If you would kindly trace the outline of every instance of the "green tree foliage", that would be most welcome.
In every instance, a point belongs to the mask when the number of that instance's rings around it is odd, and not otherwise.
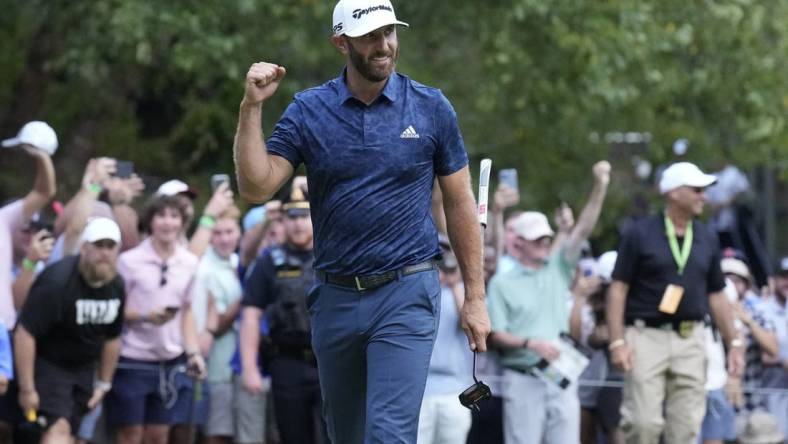
[[[788,49],[788,2],[765,0],[642,1],[618,0],[398,1],[398,15],[412,26],[400,31],[401,56],[399,70],[424,83],[440,87],[454,103],[473,161],[488,155],[497,167],[519,168],[524,205],[550,210],[561,199],[580,205],[590,182],[590,166],[595,160],[612,155],[604,134],[615,131],[650,132],[651,144],[644,154],[654,165],[670,161],[670,144],[680,136],[691,140],[690,158],[709,169],[729,161],[745,167],[783,163],[788,153],[786,56]],[[295,92],[337,76],[344,62],[328,41],[333,3],[325,0],[206,0],[197,2],[126,0],[0,0],[0,129],[3,135],[13,134],[22,123],[35,117],[53,123],[62,141],[56,160],[64,197],[78,182],[84,160],[91,156],[109,155],[134,161],[138,169],[158,178],[183,177],[202,184],[210,173],[232,170],[231,148],[244,75],[251,62],[265,60],[287,66],[288,75],[276,97],[266,107],[264,130],[268,131]],[[615,188],[609,218],[620,216],[628,204],[633,186],[641,186],[626,173],[616,179],[627,186]],[[5,175],[0,183],[5,196],[22,192],[27,185]],[[629,167],[625,146],[614,161],[620,172]]]

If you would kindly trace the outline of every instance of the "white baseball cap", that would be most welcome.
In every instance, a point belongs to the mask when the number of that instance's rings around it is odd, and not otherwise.
[[[529,241],[533,241],[546,236],[552,237],[555,233],[550,226],[547,218],[543,213],[530,211],[520,214],[515,220],[513,228],[515,233],[519,236]]]
[[[724,274],[732,274],[740,277],[746,280],[751,280],[751,275],[748,266],[741,260],[734,258],[726,257],[721,260],[721,268]]]
[[[88,242],[92,243],[102,240],[111,240],[118,244],[121,240],[121,235],[119,227],[113,220],[105,217],[99,217],[97,218],[90,219],[83,231],[81,238],[83,242]]]
[[[54,154],[58,147],[58,142],[56,134],[52,127],[43,121],[31,121],[24,125],[16,137],[1,141],[3,147],[12,147],[27,144],[35,147],[49,154],[50,156]]]
[[[664,194],[682,186],[705,188],[711,185],[717,181],[716,176],[704,173],[694,164],[687,162],[679,162],[671,165],[663,172],[659,185],[660,193]]]
[[[392,4],[389,0],[340,0],[335,6],[333,14],[333,34],[336,36],[345,34],[350,37],[359,37],[384,26],[395,24],[405,26],[409,26],[408,24],[397,20],[394,11]]]
[[[180,194],[184,194],[188,195],[191,199],[195,198],[197,193],[190,187],[184,182],[176,179],[174,179],[166,182],[161,185],[157,190],[155,194],[160,195],[170,196],[174,196]]]

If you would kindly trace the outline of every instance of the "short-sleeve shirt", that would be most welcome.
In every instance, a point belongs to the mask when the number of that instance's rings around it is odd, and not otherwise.
[[[7,330],[13,329],[16,321],[16,311],[14,307],[12,289],[13,277],[12,279],[13,256],[13,233],[17,230],[19,230],[24,222],[23,201],[20,199],[0,208],[0,320]]]
[[[567,332],[569,328],[569,314],[568,293],[574,273],[576,262],[567,260],[563,248],[550,255],[542,267],[536,270],[527,268],[518,263],[507,273],[497,274],[491,279],[488,289],[488,308],[493,332],[506,332],[523,338],[547,340],[557,340],[562,332]],[[525,369],[536,364],[541,359],[534,352],[523,350],[508,350],[501,353],[501,363],[506,367]]]
[[[708,294],[720,291],[725,288],[725,280],[720,265],[721,255],[717,240],[703,223],[697,220],[693,221],[693,240],[690,254],[683,274],[679,275],[677,265],[670,248],[665,228],[664,215],[660,214],[642,219],[636,222],[624,233],[618,251],[618,255],[612,278],[629,285],[625,311],[626,320],[630,322],[636,319],[659,321],[686,320],[702,320],[708,312]],[[675,315],[662,314],[658,309],[668,284],[681,285],[685,290]],[[683,246],[683,238],[678,238],[679,247]]]
[[[122,331],[125,293],[122,279],[118,276],[102,287],[94,288],[87,284],[78,268],[80,256],[70,256],[46,268],[34,282],[19,316],[19,322],[36,340],[36,356],[50,363],[66,369],[77,369],[94,367],[100,357],[105,341],[118,337]]]
[[[159,327],[149,322],[139,322],[127,323],[122,336],[121,356],[146,361],[162,361],[176,358],[184,352],[181,326],[183,309],[191,304],[191,289],[198,264],[198,258],[181,245],[176,245],[174,254],[164,262],[152,247],[151,239],[147,239],[138,246],[121,254],[118,260],[118,270],[125,282],[128,308],[144,315],[156,309],[167,307],[180,307],[174,318]]]
[[[780,349],[780,354],[779,356],[782,361],[788,360],[788,303],[782,304],[778,301],[776,296],[773,295],[766,299],[763,305],[763,311],[766,317],[770,318],[775,327],[775,333],[776,333]]]
[[[201,259],[196,276],[192,296],[192,307],[196,320],[198,331],[202,331],[205,326],[209,296],[213,299],[216,310],[219,314],[224,314],[233,303],[240,299],[242,292],[240,281],[236,270],[239,262],[238,255],[233,253],[229,258],[222,258],[210,246]],[[232,371],[229,364],[236,347],[237,331],[231,327],[227,332],[215,338],[208,359],[208,382],[230,382],[232,378]]]
[[[451,175],[467,165],[468,159],[452,105],[439,90],[422,85],[401,74],[393,73],[378,98],[369,106],[353,97],[346,85],[345,72],[341,76],[322,85],[297,94],[280,119],[267,142],[268,153],[286,158],[296,168],[302,163],[306,165],[315,243],[315,270],[342,275],[363,275],[384,272],[425,261],[439,254],[436,229],[431,213],[431,191],[435,177]]]
[[[285,250],[287,255],[291,255],[298,259],[302,263],[307,263],[311,258],[313,250],[293,250],[286,245],[279,248],[269,249],[265,250],[257,260],[246,281],[244,287],[244,293],[242,301],[242,306],[253,306],[263,310],[276,301],[279,296],[276,292],[275,285],[277,270],[272,257],[272,253],[278,250]]]
[[[746,331],[745,365],[744,369],[743,382],[745,387],[761,387],[761,380],[763,373],[763,350],[756,340],[751,330],[745,327]],[[766,303],[758,296],[749,291],[741,300],[744,307],[755,323],[765,331],[775,333],[775,326],[773,322],[773,318],[769,316],[766,310]],[[759,407],[765,407],[765,399],[762,394],[756,393],[745,393],[745,407],[749,412]]]

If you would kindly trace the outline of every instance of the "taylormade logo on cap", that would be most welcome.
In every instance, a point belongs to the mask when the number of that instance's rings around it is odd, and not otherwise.
[[[395,24],[396,25],[408,26],[409,25],[396,19],[393,7],[389,0],[340,0],[336,5],[333,14],[333,26],[332,28],[334,35],[346,35],[350,37],[358,37],[382,27]]]
[[[389,6],[383,5],[379,5],[363,9],[355,9],[352,14],[353,19],[359,19],[365,14],[375,11],[381,10],[385,10],[393,13],[393,8]]]

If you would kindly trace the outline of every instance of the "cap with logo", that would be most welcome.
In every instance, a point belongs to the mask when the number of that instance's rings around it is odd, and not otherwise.
[[[513,229],[517,235],[529,241],[533,241],[546,236],[552,237],[555,234],[550,225],[546,216],[539,212],[530,211],[522,213],[516,218]]]
[[[156,194],[158,195],[175,196],[173,195],[183,194],[187,196],[192,199],[196,198],[197,194],[195,190],[188,186],[185,182],[175,179],[168,181],[164,183],[157,189]]]
[[[43,151],[51,156],[55,153],[58,147],[58,140],[55,132],[50,125],[42,121],[31,121],[24,125],[16,137],[1,141],[3,147],[12,147],[22,145],[30,145]]]
[[[345,34],[349,37],[359,37],[382,27],[394,24],[396,25],[409,26],[408,24],[400,21],[396,18],[393,7],[389,0],[340,0],[335,6],[333,14],[333,34],[336,36]]]
[[[97,218],[90,219],[82,233],[81,241],[92,243],[102,240],[113,240],[116,244],[121,242],[121,233],[118,225],[111,219],[103,217],[99,217]]]
[[[287,217],[291,217],[306,216],[310,214],[310,208],[307,194],[301,187],[293,187],[289,196],[283,202],[282,209]]]
[[[671,165],[663,172],[659,185],[660,193],[664,194],[682,186],[705,188],[715,183],[717,179],[716,176],[704,173],[694,164],[687,162],[679,162]]]

